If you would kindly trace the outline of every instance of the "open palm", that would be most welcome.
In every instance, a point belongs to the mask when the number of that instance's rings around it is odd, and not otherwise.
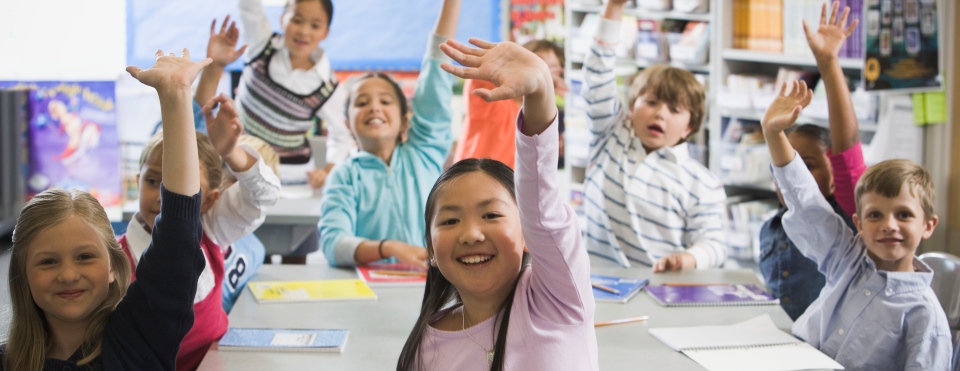
[[[190,60],[189,50],[183,49],[180,57],[172,53],[165,55],[162,50],[158,50],[156,54],[156,61],[154,65],[145,70],[135,66],[128,66],[126,70],[135,78],[144,84],[155,88],[159,90],[166,88],[181,87],[185,87],[189,88],[201,70],[213,61],[209,58],[196,62]]]
[[[800,82],[794,81],[791,83],[784,83],[780,93],[765,112],[761,122],[762,127],[765,132],[781,132],[791,127],[796,121],[802,109],[811,103],[812,93],[807,87],[805,82]],[[788,85],[790,89],[788,94]]]
[[[243,131],[243,126],[239,118],[235,107],[232,100],[224,95],[220,94],[211,99],[202,109],[207,122],[209,138],[216,149],[221,156],[225,156],[231,152],[235,147],[240,135]],[[213,109],[214,105],[219,105],[219,110],[214,116]]]
[[[214,62],[222,66],[225,66],[235,61],[245,52],[247,45],[245,45],[238,50],[235,49],[239,39],[239,31],[236,26],[236,22],[230,22],[230,16],[227,14],[219,31],[215,33],[216,19],[213,20],[210,30],[210,34],[207,51],[207,56],[212,58]]]
[[[539,57],[520,46],[511,42],[492,43],[473,38],[468,41],[480,49],[470,47],[451,39],[441,46],[442,51],[464,67],[458,66],[447,63],[440,65],[444,70],[459,77],[469,79],[477,79],[489,81],[498,87],[492,90],[478,89],[472,92],[487,101],[510,99],[524,96],[538,91],[542,91],[542,87],[553,84],[551,77],[545,64]]]
[[[822,5],[821,17],[818,29],[813,32],[805,20],[803,20],[803,26],[809,46],[814,55],[818,59],[836,57],[845,41],[853,32],[859,21],[855,19],[847,26],[847,23],[850,11],[850,7],[845,7],[841,15],[838,18],[839,2],[834,1],[832,7],[831,15],[828,21],[827,14],[826,3]]]

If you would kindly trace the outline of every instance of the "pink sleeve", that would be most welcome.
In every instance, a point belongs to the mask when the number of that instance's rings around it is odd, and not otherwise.
[[[851,217],[856,211],[856,201],[854,195],[855,188],[858,181],[866,169],[866,165],[864,161],[861,143],[857,142],[856,144],[844,151],[836,154],[830,152],[829,157],[832,165],[835,188],[834,193],[834,197],[844,211]]]
[[[593,320],[595,305],[590,279],[589,259],[581,240],[581,234],[576,215],[570,206],[562,202],[557,181],[559,138],[557,119],[555,117],[551,126],[538,135],[528,136],[517,130],[516,134],[517,158],[515,175],[517,198],[525,244],[532,257],[531,267],[532,275],[529,292],[533,312],[538,313],[538,317],[555,323],[578,324]],[[522,126],[522,112],[518,117],[518,128]]]

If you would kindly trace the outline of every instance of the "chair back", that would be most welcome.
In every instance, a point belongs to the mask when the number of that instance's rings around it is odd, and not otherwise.
[[[947,253],[933,252],[920,255],[919,258],[933,270],[934,276],[931,284],[931,288],[937,296],[943,309],[946,314],[951,329],[957,329],[960,325],[960,258]]]

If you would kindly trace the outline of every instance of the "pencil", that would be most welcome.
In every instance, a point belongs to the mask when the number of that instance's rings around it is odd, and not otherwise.
[[[617,295],[620,295],[620,291],[616,289],[602,285],[594,283],[592,283],[592,287],[597,289]]]
[[[372,270],[371,273],[381,275],[401,276],[414,277],[426,277],[427,273],[425,272],[411,271],[389,270]]]
[[[635,322],[644,321],[648,320],[649,316],[641,316],[639,317],[627,318],[608,321],[596,322],[594,326],[596,327],[600,327],[618,324],[629,323]]]
[[[712,286],[725,285],[727,284],[721,283],[697,283],[677,282],[668,282],[660,284],[663,286]]]

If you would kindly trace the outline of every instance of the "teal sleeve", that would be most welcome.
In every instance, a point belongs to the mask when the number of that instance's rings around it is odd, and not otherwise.
[[[438,35],[431,35],[427,51],[423,60],[412,103],[413,113],[409,135],[408,144],[415,146],[425,161],[435,166],[439,170],[445,161],[452,142],[451,124],[452,118],[452,111],[451,104],[453,97],[452,89],[453,79],[452,75],[441,69],[440,64],[451,60],[439,51],[439,44],[446,40]]]
[[[326,181],[321,202],[321,216],[319,227],[321,249],[329,263],[334,266],[355,266],[354,253],[362,238],[356,237],[357,198],[352,184],[348,160],[334,167]]]

